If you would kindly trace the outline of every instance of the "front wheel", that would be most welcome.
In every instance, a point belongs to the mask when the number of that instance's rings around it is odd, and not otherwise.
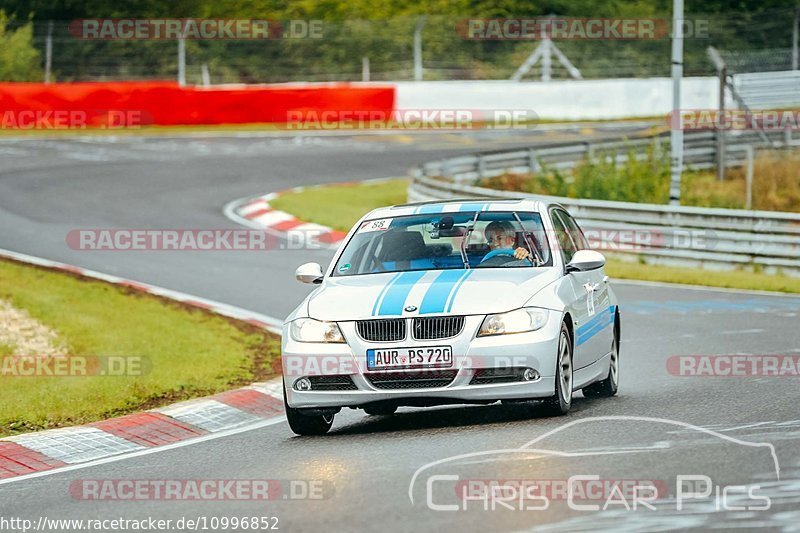
[[[284,404],[287,420],[292,431],[298,435],[305,436],[314,436],[326,434],[330,429],[333,423],[334,417],[333,413],[325,415],[319,414],[305,414],[302,409],[293,408],[288,405],[286,392],[284,384],[283,397],[284,395]]]
[[[609,397],[616,395],[619,383],[619,341],[616,327],[614,327],[610,355],[609,374],[604,380],[594,383],[582,389],[584,396],[588,398]]]
[[[545,400],[541,408],[542,413],[548,416],[562,416],[568,413],[571,407],[572,399],[573,374],[572,359],[572,346],[569,331],[565,323],[562,323],[561,330],[559,335],[558,350],[556,360],[555,385],[555,394],[551,397]]]

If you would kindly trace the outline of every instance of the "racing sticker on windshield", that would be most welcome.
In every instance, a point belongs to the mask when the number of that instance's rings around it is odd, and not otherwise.
[[[358,233],[388,230],[393,219],[389,218],[390,219],[384,219],[369,221],[364,222],[359,228]]]

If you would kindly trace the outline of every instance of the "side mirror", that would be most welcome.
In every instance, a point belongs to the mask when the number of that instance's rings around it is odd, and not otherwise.
[[[310,262],[302,265],[297,268],[295,272],[295,276],[297,280],[303,283],[311,283],[318,284],[322,283],[323,275],[320,264],[314,262]]]
[[[574,272],[581,272],[599,269],[604,266],[606,261],[604,256],[599,252],[592,250],[579,250],[574,255],[569,264],[567,264],[566,269],[567,273]]]

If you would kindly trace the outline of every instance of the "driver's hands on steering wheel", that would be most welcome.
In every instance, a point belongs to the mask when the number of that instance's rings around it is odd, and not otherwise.
[[[519,247],[514,250],[514,257],[518,260],[523,260],[529,258],[531,254],[530,253],[529,251],[522,247]]]

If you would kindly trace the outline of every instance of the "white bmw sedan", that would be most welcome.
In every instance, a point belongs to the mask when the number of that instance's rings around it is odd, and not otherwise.
[[[323,434],[331,428],[335,414],[345,407],[363,409],[370,415],[390,415],[400,406],[427,406],[454,403],[526,402],[551,415],[567,414],[576,390],[588,396],[611,396],[617,393],[619,378],[620,315],[616,297],[604,273],[605,257],[590,248],[576,221],[562,206],[534,200],[478,200],[473,199],[392,206],[371,211],[352,228],[325,273],[316,262],[298,267],[297,280],[320,285],[288,317],[283,328],[282,355],[285,408],[291,430],[300,435]]]

